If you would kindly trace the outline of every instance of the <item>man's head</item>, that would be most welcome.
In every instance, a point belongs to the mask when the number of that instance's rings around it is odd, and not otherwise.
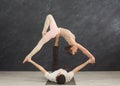
[[[57,84],[65,84],[66,80],[65,76],[62,74],[58,75],[56,78]]]
[[[66,50],[68,54],[73,55],[75,55],[77,52],[78,47],[74,45],[70,46],[72,45],[67,46],[69,47],[65,47],[65,51]]]

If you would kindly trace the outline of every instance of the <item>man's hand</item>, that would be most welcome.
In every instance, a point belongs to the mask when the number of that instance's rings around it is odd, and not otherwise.
[[[94,64],[93,63],[91,59],[90,60],[89,58],[88,63]]]
[[[95,62],[95,58],[93,57],[91,59],[93,65]]]

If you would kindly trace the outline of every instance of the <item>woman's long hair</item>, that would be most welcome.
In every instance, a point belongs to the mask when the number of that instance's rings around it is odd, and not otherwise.
[[[71,49],[72,45],[68,45],[70,46],[65,46],[64,50],[70,55],[72,55],[72,50]]]

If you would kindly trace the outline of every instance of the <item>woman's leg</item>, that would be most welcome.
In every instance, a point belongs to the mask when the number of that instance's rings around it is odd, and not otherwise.
[[[58,29],[57,25],[55,21],[55,20],[51,14],[50,14],[46,17],[45,21],[44,26],[42,33],[42,35],[45,35],[47,32],[49,26],[50,26],[50,30],[54,29]]]
[[[32,58],[32,56],[38,52],[39,50],[40,52],[40,50],[45,43],[46,43],[53,38],[55,38],[55,36],[59,33],[59,29],[58,29],[55,21],[52,15],[48,15],[45,22],[45,26],[43,30],[47,30],[46,29],[50,24],[50,31],[46,32],[45,36],[44,34],[43,36],[41,40],[40,40],[36,46],[26,57],[23,62],[24,63],[25,63],[27,58]]]
[[[44,35],[35,47],[25,58],[23,62],[24,64],[27,60],[27,58],[32,58],[34,54],[35,55],[38,51],[40,51],[44,44],[45,44],[50,40],[51,40],[53,36],[52,37],[52,32],[51,31],[47,32],[45,36]]]
[[[40,50],[45,43],[49,41],[46,41],[44,37],[41,38],[41,39],[35,47],[25,58],[23,62],[24,64],[27,60],[27,58],[32,58],[33,56],[34,55]]]

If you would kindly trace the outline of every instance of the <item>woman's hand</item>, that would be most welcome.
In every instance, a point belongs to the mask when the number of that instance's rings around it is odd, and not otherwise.
[[[95,62],[95,57],[93,57],[91,59],[93,65]]]

